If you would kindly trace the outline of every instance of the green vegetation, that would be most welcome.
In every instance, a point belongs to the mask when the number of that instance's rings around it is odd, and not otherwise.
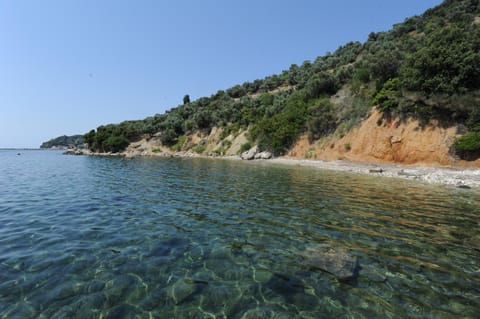
[[[240,153],[246,152],[247,151],[251,149],[252,147],[251,143],[249,142],[246,143],[241,145],[239,152]]]
[[[193,148],[194,153],[195,152],[199,154],[200,154],[204,153],[206,148],[205,147],[204,145],[200,145]]]
[[[50,140],[41,144],[40,148],[44,149],[45,148],[79,148],[83,147],[84,142],[84,138],[82,135],[78,135],[68,136],[64,135]]]
[[[473,133],[480,125],[480,27],[478,20],[480,13],[479,0],[447,0],[440,5],[427,11],[421,16],[414,16],[395,26],[388,32],[371,33],[365,43],[351,42],[339,47],[336,51],[298,65],[294,64],[279,74],[233,86],[225,91],[221,90],[210,96],[191,101],[189,95],[185,95],[182,104],[161,115],[156,115],[140,121],[129,121],[114,125],[101,126],[85,135],[85,140],[91,149],[97,151],[120,151],[128,144],[124,141],[134,141],[142,137],[158,139],[162,144],[177,149],[183,144],[182,137],[196,131],[207,133],[214,127],[223,127],[222,139],[241,130],[249,130],[250,145],[258,145],[263,150],[269,150],[277,155],[285,153],[301,134],[307,134],[311,142],[331,133],[342,135],[361,121],[373,105],[390,116],[416,117],[426,124],[435,118],[443,125],[463,124]],[[346,102],[332,98],[347,93]],[[462,144],[460,139],[455,148],[462,153]]]
[[[453,146],[455,153],[459,155],[461,159],[470,160],[480,157],[480,133],[476,132],[470,132],[455,140]]]
[[[187,139],[187,136],[185,135],[183,135],[179,137],[174,145],[171,146],[171,149],[175,151],[181,151],[182,147],[185,143]]]
[[[400,96],[399,88],[399,84],[400,80],[398,78],[394,78],[386,81],[383,85],[380,91],[376,93],[374,97],[372,102],[374,105],[378,105],[379,110],[383,111],[383,112],[392,110],[398,107],[398,99]]]

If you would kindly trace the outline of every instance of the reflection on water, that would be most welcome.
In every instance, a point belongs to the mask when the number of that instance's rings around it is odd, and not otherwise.
[[[309,169],[230,161],[166,159],[127,159],[61,156],[58,152],[25,152],[20,160],[14,153],[0,150],[0,318],[211,318],[476,318],[480,307],[480,236],[478,212],[480,194],[476,191],[425,185],[402,180],[384,179]],[[340,281],[333,274],[304,264],[305,253],[320,245],[344,249],[359,262],[355,278]]]

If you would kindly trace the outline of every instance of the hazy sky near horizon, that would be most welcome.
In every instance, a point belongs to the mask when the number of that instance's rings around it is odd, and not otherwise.
[[[0,0],[0,148],[15,147],[38,147],[44,141],[62,135],[82,134],[100,125],[142,118],[163,112],[181,103],[184,95],[189,94],[192,100],[241,83],[281,72],[294,63],[299,64],[325,54],[350,41],[365,41],[371,31],[386,31],[409,16],[421,14],[427,9],[440,4],[441,0],[407,0],[401,1],[367,0],[362,1],[346,0],[327,1],[309,0],[250,0],[236,1],[214,0],[135,0]]]

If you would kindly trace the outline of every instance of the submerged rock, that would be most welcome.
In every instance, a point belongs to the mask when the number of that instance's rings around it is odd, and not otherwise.
[[[127,304],[120,304],[108,310],[108,311],[105,317],[107,319],[112,319],[131,318],[135,318],[139,312],[134,306]]]
[[[369,280],[373,282],[377,282],[381,283],[386,281],[387,279],[386,272],[383,270],[372,265],[364,265],[362,264],[360,271],[362,278],[365,277]]]
[[[257,308],[255,309],[251,309],[247,311],[242,315],[241,319],[286,319],[291,317],[283,313],[267,308]]]
[[[304,264],[309,267],[316,268],[334,275],[338,280],[347,280],[356,277],[358,272],[358,262],[356,257],[351,255],[346,249],[339,247],[332,247],[328,245],[317,245],[315,246],[309,247],[301,254],[304,258]]]
[[[189,278],[181,278],[175,282],[170,288],[168,292],[169,297],[173,300],[175,304],[179,304],[186,300],[191,296],[196,293],[199,289],[199,285],[208,285],[208,282],[193,280]]]

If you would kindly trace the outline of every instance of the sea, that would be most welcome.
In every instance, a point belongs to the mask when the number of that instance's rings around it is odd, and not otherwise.
[[[480,318],[480,190],[425,184],[413,181],[337,172],[289,165],[217,159],[153,158],[132,158],[62,155],[61,151],[31,150],[0,150],[0,318],[243,318]],[[338,275],[345,254],[356,263],[350,277],[344,278]],[[332,264],[326,268],[325,259]]]

